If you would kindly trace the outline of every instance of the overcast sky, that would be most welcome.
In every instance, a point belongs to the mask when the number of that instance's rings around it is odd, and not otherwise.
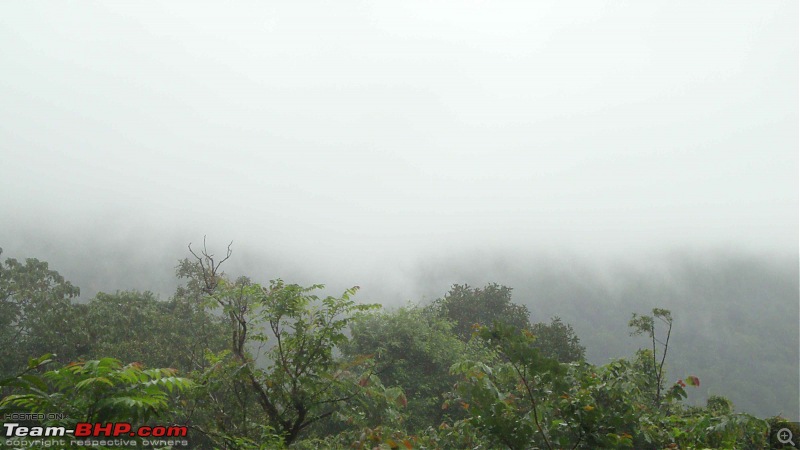
[[[29,243],[69,246],[78,254],[83,242],[196,241],[206,234],[217,243],[229,241],[301,265],[389,270],[391,263],[451,252],[568,251],[580,254],[621,254],[663,248],[737,248],[792,256],[798,248],[798,1],[396,1],[360,2],[339,0],[320,2],[68,2],[4,1],[0,10],[0,247],[24,235]],[[13,256],[35,256],[18,244]]]

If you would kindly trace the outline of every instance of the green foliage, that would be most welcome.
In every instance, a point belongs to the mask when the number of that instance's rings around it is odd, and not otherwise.
[[[486,437],[491,448],[527,449],[533,443],[536,448],[625,448],[648,449],[677,448],[767,448],[767,423],[746,414],[735,414],[729,401],[716,397],[706,409],[686,408],[679,403],[686,397],[685,387],[700,385],[698,377],[690,376],[664,389],[659,404],[652,401],[653,384],[659,381],[653,378],[652,368],[653,354],[648,350],[641,350],[633,360],[618,360],[599,367],[586,363],[561,364],[554,360],[543,357],[534,346],[534,336],[526,330],[520,332],[497,323],[494,327],[478,327],[475,334],[497,350],[499,359],[494,362],[466,361],[455,364],[451,370],[462,377],[452,402],[470,413],[465,421]],[[668,317],[661,310],[659,316]]]
[[[473,288],[467,285],[453,285],[444,298],[438,299],[428,308],[433,312],[454,322],[454,331],[462,340],[467,341],[471,338],[474,324],[489,326],[494,322],[500,322],[518,329],[528,328],[530,313],[525,306],[516,304],[511,301],[512,288],[492,283],[482,288]]]
[[[195,307],[183,297],[177,296],[168,301],[162,301],[150,292],[126,291],[112,294],[100,293],[86,306],[86,330],[89,335],[89,357],[96,358],[105,355],[112,355],[121,360],[141,362],[147,366],[174,367],[187,373],[203,366],[205,350],[220,351],[226,346],[224,321],[208,313],[204,309]]]
[[[409,399],[405,413],[407,419],[406,424],[409,430],[423,430],[432,424],[440,424],[447,413],[441,406],[456,380],[449,372],[450,366],[460,359],[475,355],[478,350],[472,345],[465,345],[452,331],[452,323],[442,318],[429,314],[417,307],[406,307],[394,311],[362,316],[351,324],[351,339],[342,351],[347,357],[370,356],[374,358],[376,371],[385,385],[401,387]]]
[[[160,301],[151,293],[134,291],[100,294],[86,305],[71,303],[78,290],[41,262],[8,260],[0,266],[0,335],[4,340],[2,368],[10,376],[0,379],[0,412],[66,412],[66,427],[72,422],[147,421],[170,414],[173,419],[191,425],[192,448],[246,449],[317,448],[398,449],[505,448],[764,449],[785,447],[768,436],[770,428],[794,426],[778,416],[765,421],[736,411],[728,399],[711,395],[705,407],[685,407],[687,389],[700,387],[700,378],[690,375],[669,384],[665,369],[673,323],[672,312],[657,308],[647,315],[634,314],[629,323],[633,335],[647,336],[650,345],[630,357],[599,366],[584,362],[584,350],[570,325],[556,317],[549,323],[528,324],[528,309],[511,303],[511,288],[492,284],[480,289],[455,285],[446,296],[426,308],[410,307],[378,312],[353,300],[357,287],[336,296],[321,296],[322,285],[306,287],[275,280],[265,287],[243,277],[232,281],[219,271],[220,262],[204,250],[196,261],[183,260],[177,270],[186,281],[169,301]],[[26,349],[63,349],[61,360],[90,356],[91,361],[68,363],[55,370],[45,370],[56,358],[50,354],[24,362],[21,357]],[[144,365],[183,368],[189,378],[176,377],[176,369],[145,369]],[[123,365],[120,359],[139,362]]]
[[[651,315],[639,315],[634,312],[628,325],[632,328],[631,336],[641,335],[645,335],[650,338],[652,345],[652,364],[648,365],[647,370],[650,376],[654,392],[653,397],[653,403],[658,407],[662,399],[662,393],[666,376],[664,366],[668,352],[673,322],[671,311],[659,308],[654,308]],[[661,337],[657,334],[656,319],[667,328]],[[659,348],[661,351],[661,357],[659,362],[658,353]]]
[[[192,444],[198,448],[219,448],[258,449],[257,443],[272,443],[266,448],[282,448],[283,439],[276,430],[267,424],[267,419],[257,401],[256,396],[246,372],[247,366],[232,356],[229,349],[218,352],[207,351],[205,367],[190,374],[196,385],[188,394],[178,410],[179,422],[193,423],[191,437]]]
[[[531,325],[530,329],[536,338],[532,345],[539,350],[543,356],[557,360],[562,363],[576,362],[584,360],[585,354],[585,347],[580,344],[580,340],[574,331],[571,325],[565,323],[558,317],[554,317],[549,324],[545,323],[538,323]]]
[[[714,415],[707,411],[692,413],[677,414],[664,418],[663,422],[665,426],[669,427],[670,437],[679,448],[710,448],[731,449],[735,448],[750,449],[762,449],[773,448],[768,446],[767,436],[769,428],[767,422],[745,414],[734,414]]]
[[[331,448],[398,448],[399,445],[407,446],[416,439],[405,432],[403,423],[407,415],[403,413],[408,404],[408,400],[402,389],[396,386],[386,387],[371,370],[362,374],[357,383],[360,388],[331,418],[342,425],[339,429],[315,427],[314,437],[306,438],[291,447],[302,449]]]
[[[336,412],[341,403],[353,397],[358,389],[350,370],[352,365],[334,358],[334,350],[348,341],[344,332],[354,314],[372,309],[374,305],[360,305],[351,300],[358,288],[347,289],[340,297],[329,296],[322,298],[312,293],[323,286],[302,287],[275,279],[268,288],[258,287],[256,294],[257,316],[269,326],[270,335],[255,334],[261,340],[272,338],[275,344],[265,353],[268,360],[266,368],[252,371],[257,384],[260,399],[273,427],[285,434],[287,444],[296,439],[299,433],[311,424]]]
[[[288,446],[311,425],[336,413],[344,403],[354,398],[360,391],[356,371],[358,364],[339,360],[335,355],[339,347],[348,341],[345,331],[354,315],[373,309],[377,306],[357,304],[352,298],[358,288],[347,289],[340,297],[329,296],[321,297],[314,293],[324,287],[320,285],[306,287],[277,280],[271,281],[269,287],[264,287],[243,277],[231,282],[219,270],[220,265],[231,256],[230,246],[225,257],[219,262],[204,247],[199,256],[189,246],[196,262],[183,261],[178,272],[190,278],[190,289],[204,293],[203,307],[214,307],[228,319],[230,351],[217,365],[228,368],[221,372],[205,372],[206,383],[213,381],[215,375],[229,373],[227,390],[242,393],[236,400],[246,410],[255,402],[261,409],[261,416]],[[212,430],[206,433],[210,437],[217,432]],[[212,397],[216,391],[208,390]],[[220,428],[218,423],[212,427]]]
[[[162,414],[168,410],[170,394],[176,394],[191,387],[193,382],[185,378],[177,377],[174,369],[147,369],[136,363],[124,365],[114,358],[106,358],[79,363],[72,363],[60,368],[40,373],[36,370],[50,362],[50,354],[30,361],[28,370],[15,377],[3,380],[0,385],[11,388],[13,393],[0,400],[0,414],[15,411],[39,413],[63,412],[72,425],[78,421],[97,422],[129,421],[143,423],[155,416]]]
[[[543,357],[533,345],[535,338],[530,331],[519,329],[496,321],[492,327],[475,327],[475,334],[497,351],[501,359],[494,367],[479,361],[464,361],[453,366],[452,371],[464,378],[458,385],[456,399],[464,409],[470,412],[469,420],[475,427],[484,431],[492,443],[514,449],[528,448],[532,442],[548,448],[553,448],[552,437],[547,429],[552,418],[547,416],[544,406],[550,391],[563,389],[560,382],[567,369],[555,360]]]
[[[767,423],[771,432],[769,440],[769,449],[793,449],[800,448],[800,443],[797,442],[798,436],[800,436],[800,426],[797,422],[793,422],[781,416],[777,416],[767,419]],[[783,443],[778,439],[777,432],[784,428],[789,429],[792,434],[794,443],[798,445],[792,445],[789,443]]]
[[[707,399],[706,408],[709,412],[715,415],[724,415],[732,413],[734,408],[732,402],[726,398],[720,396],[712,395]]]
[[[61,361],[65,362],[79,354],[85,341],[80,313],[72,306],[71,300],[79,295],[80,291],[56,271],[50,269],[48,263],[30,257],[23,263],[13,258],[9,258],[0,265],[0,343],[0,376],[13,374],[25,366],[25,357],[29,355],[49,353],[58,354]]]
[[[159,334],[170,329],[163,321],[164,313],[159,302],[151,292],[126,291],[113,294],[99,293],[91,301],[88,306],[87,320],[90,339],[92,356],[113,355],[124,360],[151,363],[150,359],[163,360],[168,352],[167,348],[172,343],[166,339],[160,338]],[[171,362],[162,365],[172,366]]]

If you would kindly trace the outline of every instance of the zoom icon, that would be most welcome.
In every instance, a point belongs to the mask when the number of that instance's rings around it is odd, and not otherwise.
[[[779,443],[784,444],[788,444],[792,446],[792,447],[796,447],[794,440],[793,442],[794,437],[792,431],[788,428],[782,428],[777,431],[775,436]]]

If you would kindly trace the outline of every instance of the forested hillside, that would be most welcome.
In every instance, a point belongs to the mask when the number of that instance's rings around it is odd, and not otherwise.
[[[105,448],[264,450],[276,449],[673,450],[799,448],[800,428],[800,242],[798,1],[382,1],[232,2],[0,0],[0,431],[0,449]]]
[[[709,395],[725,395],[732,399],[739,409],[761,416],[782,413],[791,417],[798,417],[800,362],[797,349],[800,339],[797,261],[734,251],[687,252],[636,258],[633,262],[610,261],[601,265],[580,257],[562,258],[491,258],[487,261],[474,257],[462,258],[467,264],[444,260],[423,266],[426,289],[433,291],[430,286],[443,286],[453,279],[479,283],[495,281],[514,287],[514,301],[529,307],[535,321],[544,321],[557,315],[573,326],[587,348],[587,360],[599,364],[634,351],[638,344],[619,331],[626,326],[630,312],[657,307],[669,308],[678,319],[675,324],[675,347],[667,364],[671,371],[688,366],[706,381],[702,387],[690,393],[690,401],[704,402]]]
[[[623,331],[632,312],[662,307],[672,310],[676,318],[676,347],[667,364],[671,371],[688,366],[709,382],[689,393],[689,403],[702,404],[709,395],[726,395],[742,410],[762,417],[780,413],[799,418],[800,355],[797,350],[800,339],[798,285],[800,269],[796,260],[751,252],[723,250],[681,251],[599,261],[583,255],[544,253],[540,255],[464,254],[419,258],[426,262],[415,264],[410,269],[399,264],[387,264],[385,271],[354,275],[344,267],[304,268],[295,261],[266,256],[249,248],[237,249],[236,257],[226,263],[232,273],[282,275],[299,283],[325,282],[328,294],[347,287],[348,278],[361,285],[359,299],[393,308],[410,303],[424,305],[443,295],[454,282],[480,286],[495,282],[511,288],[514,302],[528,307],[533,322],[547,322],[556,315],[573,326],[586,348],[587,360],[598,365],[631,354],[640,345]],[[186,244],[161,241],[137,248],[132,237],[121,244],[110,240],[83,241],[60,250],[30,236],[13,246],[18,257],[22,248],[34,248],[34,255],[45,255],[82,290],[77,302],[86,302],[98,292],[133,289],[155,291],[164,300],[179,283],[171,268]],[[174,260],[158,256],[162,248],[173,248]],[[81,254],[102,256],[74,258],[81,247]],[[49,234],[47,241],[67,237]],[[18,236],[28,236],[20,229]]]
[[[660,281],[649,278],[590,280],[581,273],[509,271],[504,279],[527,276],[523,286],[539,285],[536,297],[502,283],[453,284],[435,299],[392,308],[360,302],[357,285],[337,295],[322,295],[322,285],[301,286],[276,279],[227,275],[224,270],[232,255],[230,247],[214,256],[207,248],[195,248],[175,267],[179,288],[165,300],[147,291],[130,290],[99,294],[79,303],[80,290],[42,260],[6,258],[0,267],[2,413],[66,413],[57,423],[125,421],[137,426],[159,424],[187,426],[191,448],[249,449],[264,448],[637,448],[785,448],[769,430],[786,425],[796,407],[796,354],[792,354],[794,328],[776,326],[794,311],[784,302],[792,290],[791,278],[776,269],[733,259],[670,266]],[[750,320],[754,296],[767,301],[756,321]],[[759,376],[737,368],[749,359],[760,365]],[[744,413],[734,399],[764,399]],[[754,329],[735,331],[728,321],[757,324]],[[786,383],[784,391],[765,399],[778,383]],[[609,308],[591,308],[586,297]],[[557,317],[546,306],[569,313]],[[602,352],[620,355],[602,361]],[[769,360],[784,351],[786,358]]]

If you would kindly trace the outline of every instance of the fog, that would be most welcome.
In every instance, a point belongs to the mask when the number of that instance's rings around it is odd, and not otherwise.
[[[339,288],[360,284],[362,299],[395,305],[441,297],[451,283],[501,282],[516,288],[517,299],[530,305],[537,321],[559,314],[573,324],[596,362],[608,358],[611,346],[591,331],[590,305],[622,315],[610,328],[624,337],[631,307],[672,306],[691,316],[685,293],[698,303],[717,294],[697,294],[699,286],[721,286],[743,274],[766,274],[739,292],[748,312],[768,301],[778,305],[796,346],[798,306],[798,6],[796,1],[750,2],[481,2],[238,2],[231,4],[164,2],[111,3],[7,2],[0,4],[0,239],[4,257],[39,257],[82,287],[83,300],[102,290],[139,289],[171,295],[175,262],[208,236],[210,248],[219,252],[234,241],[229,270],[262,281],[278,278]],[[779,294],[761,296],[778,278]]]

